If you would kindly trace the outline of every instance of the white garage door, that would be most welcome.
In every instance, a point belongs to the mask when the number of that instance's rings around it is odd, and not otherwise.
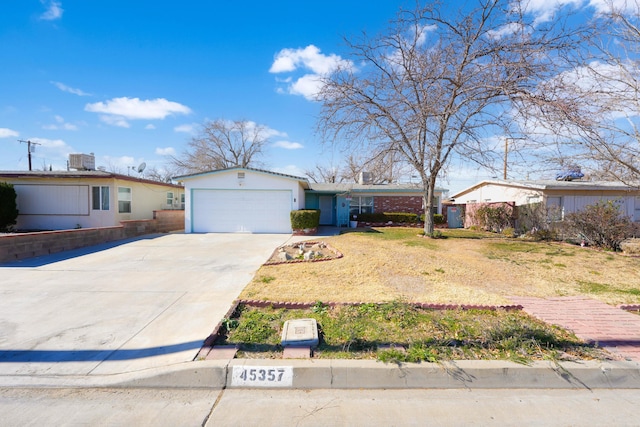
[[[291,233],[290,212],[292,208],[292,196],[290,190],[209,190],[200,189],[193,190],[192,213],[192,232],[242,232],[265,233]]]

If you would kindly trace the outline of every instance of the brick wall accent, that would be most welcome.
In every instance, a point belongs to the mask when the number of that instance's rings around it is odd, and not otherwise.
[[[422,206],[423,200],[421,196],[380,196],[376,195],[374,198],[374,212],[397,212],[423,214],[423,210]]]
[[[52,254],[60,252],[138,236],[148,234],[184,230],[184,211],[176,210],[174,211],[155,211],[153,220],[140,220],[122,221],[120,226],[53,231],[11,234],[0,236],[0,262],[5,262],[39,256]]]

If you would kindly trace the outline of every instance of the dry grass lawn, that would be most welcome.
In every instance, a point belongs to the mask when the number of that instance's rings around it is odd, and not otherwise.
[[[243,291],[239,298],[278,301],[309,302],[380,302],[401,299],[411,302],[496,305],[509,304],[508,296],[524,296],[547,297],[585,295],[612,304],[640,304],[640,259],[593,249],[552,242],[532,242],[463,230],[444,230],[445,239],[428,239],[418,236],[419,230],[407,228],[379,228],[370,233],[362,232],[344,234],[322,240],[344,254],[343,258],[325,262],[288,264],[261,267],[250,284]]]

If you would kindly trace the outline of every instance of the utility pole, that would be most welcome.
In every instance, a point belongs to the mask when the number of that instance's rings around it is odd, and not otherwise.
[[[503,171],[503,180],[507,181],[507,174],[508,154],[508,144],[509,138],[505,138],[504,160]]]
[[[504,155],[503,176],[503,180],[507,181],[508,156],[509,148],[509,141],[520,140],[525,139],[523,138],[513,138],[507,137],[506,139],[505,137]]]
[[[28,151],[28,161],[29,171],[32,171],[32,159],[31,152],[36,150],[35,149],[35,145],[42,145],[39,143],[31,142],[30,140],[24,141],[26,140],[18,140],[19,142],[28,144],[27,145]]]

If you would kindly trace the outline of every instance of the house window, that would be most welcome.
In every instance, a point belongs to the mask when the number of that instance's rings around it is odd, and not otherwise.
[[[109,186],[92,186],[92,206],[93,210],[109,210]]]
[[[634,221],[636,222],[640,222],[640,196],[636,196],[635,198],[634,217]]]
[[[373,213],[373,197],[369,196],[353,196],[350,203],[350,215],[357,215],[363,213]]]
[[[166,204],[169,206],[171,206],[173,205],[174,193],[172,192],[167,192],[166,200]]]
[[[118,213],[131,213],[131,188],[125,187],[118,187]]]
[[[185,207],[185,195],[186,194],[182,193],[180,198],[181,202],[181,209],[184,209]]]

